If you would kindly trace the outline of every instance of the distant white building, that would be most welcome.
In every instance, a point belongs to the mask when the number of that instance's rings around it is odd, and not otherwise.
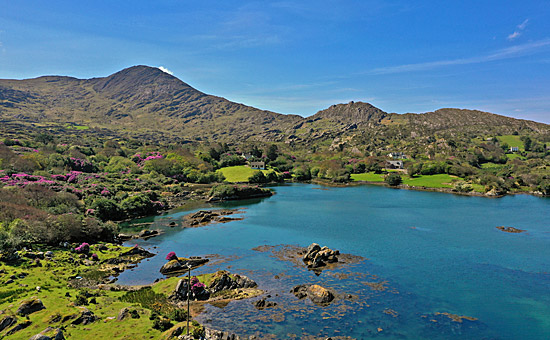
[[[250,168],[252,169],[256,169],[265,170],[265,162],[263,161],[254,161],[250,162]]]
[[[386,164],[386,168],[393,169],[403,169],[404,166],[403,161],[399,160],[395,160],[393,161],[387,161]]]
[[[519,148],[517,147],[510,147],[510,152],[518,152],[519,150]]]
[[[388,154],[388,157],[395,159],[407,159],[407,156],[402,152],[392,152]]]

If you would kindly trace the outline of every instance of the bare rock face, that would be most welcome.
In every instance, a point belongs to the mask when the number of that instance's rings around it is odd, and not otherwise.
[[[116,320],[118,321],[122,321],[130,317],[130,310],[126,307],[124,307],[124,308],[120,310],[118,315],[117,316]]]
[[[307,249],[302,259],[308,268],[314,269],[326,266],[327,263],[331,263],[338,262],[338,255],[340,255],[339,250],[332,250],[327,247],[320,247],[317,243],[312,243]]]
[[[321,286],[317,285],[301,285],[294,287],[291,291],[298,299],[302,299],[308,297],[314,304],[325,306],[331,303],[335,298],[331,291]]]
[[[18,309],[17,308],[16,314],[23,316],[27,316],[28,315],[46,308],[43,304],[41,300],[37,298],[33,298],[29,300],[27,300],[22,302]]]

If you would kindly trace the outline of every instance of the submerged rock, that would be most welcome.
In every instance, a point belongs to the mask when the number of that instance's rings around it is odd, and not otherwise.
[[[254,307],[260,310],[277,306],[277,303],[272,301],[268,301],[264,298],[263,298],[253,303]]]
[[[497,226],[496,228],[502,231],[510,233],[521,233],[526,231],[524,230],[513,227]]]

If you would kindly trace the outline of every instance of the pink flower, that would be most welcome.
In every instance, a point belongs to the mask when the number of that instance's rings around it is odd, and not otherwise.
[[[172,260],[176,260],[178,259],[175,252],[171,251],[173,252],[169,252],[166,257],[166,260],[170,261]]]

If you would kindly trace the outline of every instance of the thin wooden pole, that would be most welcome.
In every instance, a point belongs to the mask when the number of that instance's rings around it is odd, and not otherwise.
[[[190,310],[190,300],[191,286],[190,284],[191,280],[190,276],[191,266],[188,266],[188,282],[187,301],[187,335],[189,335],[189,328]]]

